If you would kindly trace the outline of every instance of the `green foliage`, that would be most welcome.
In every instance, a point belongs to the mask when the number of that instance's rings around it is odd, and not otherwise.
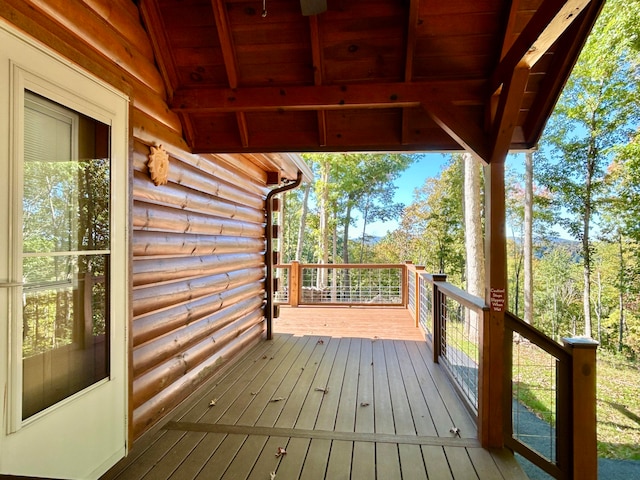
[[[404,209],[398,230],[389,234],[382,243],[389,251],[391,246],[395,246],[395,253],[389,252],[389,258],[400,258],[404,256],[403,260],[410,260],[417,264],[424,265],[427,271],[447,273],[450,282],[458,285],[462,285],[464,272],[464,231],[462,210],[463,206],[462,198],[463,166],[461,156],[454,154],[440,173],[440,177],[427,179],[422,187],[414,191],[414,202]]]

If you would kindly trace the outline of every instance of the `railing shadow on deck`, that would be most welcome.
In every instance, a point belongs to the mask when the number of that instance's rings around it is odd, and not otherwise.
[[[490,309],[483,299],[474,296],[446,281],[446,275],[425,273],[424,268],[410,263],[391,265],[354,264],[292,264],[275,265],[277,282],[274,297],[275,304],[304,305],[336,305],[405,306],[413,316],[416,327],[420,327],[433,354],[433,362],[442,364],[458,394],[476,421],[500,422],[506,446],[555,478],[562,479],[597,479],[595,372],[595,354],[597,342],[583,338],[564,339],[560,344],[506,310],[500,325],[491,325]],[[500,340],[503,344],[504,379],[483,378],[482,361],[490,343]],[[482,399],[480,389],[492,382],[502,382],[502,398],[492,400],[502,404],[503,419],[481,409],[491,409],[490,402]]]

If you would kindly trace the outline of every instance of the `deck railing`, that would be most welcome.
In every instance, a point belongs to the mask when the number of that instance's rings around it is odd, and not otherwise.
[[[441,364],[449,375],[459,395],[477,421],[479,432],[490,430],[494,438],[497,427],[502,443],[554,477],[561,479],[597,479],[595,364],[596,341],[581,338],[565,339],[561,345],[507,311],[491,311],[483,299],[473,296],[446,281],[446,275],[425,273],[424,268],[409,263],[397,265],[345,264],[301,264],[293,262],[289,265],[276,265],[274,302],[292,305],[343,305],[405,306],[414,318],[416,327],[421,327],[433,354],[433,362]],[[485,439],[481,433],[481,442],[485,446]],[[503,372],[492,376],[493,371]]]
[[[275,303],[294,305],[356,305],[379,306],[406,306],[406,266],[402,264],[302,264],[294,261],[290,264],[275,265],[277,284],[274,294]]]
[[[564,479],[597,479],[595,375],[595,351],[597,343],[590,339],[564,339],[561,345],[508,312],[504,312],[504,321],[502,326],[492,324],[489,308],[484,301],[446,282],[446,276],[426,274],[420,267],[408,264],[407,269],[409,291],[416,289],[413,294],[409,293],[407,307],[424,331],[427,342],[432,348],[434,362],[443,364],[462,398],[478,421],[502,422],[504,444],[555,478]],[[503,343],[504,378],[483,378],[483,357],[489,354],[489,344],[497,339]],[[481,387],[490,392],[492,382],[502,382],[503,397],[491,400],[491,393],[481,392]],[[503,419],[495,418],[495,414],[481,410],[492,409],[492,405],[502,402]],[[487,427],[479,424],[479,430]]]

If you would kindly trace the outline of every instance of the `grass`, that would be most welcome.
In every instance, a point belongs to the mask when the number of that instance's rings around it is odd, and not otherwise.
[[[640,460],[640,365],[630,363],[606,352],[599,350],[597,364],[597,427],[598,455],[605,458],[635,460]],[[517,350],[514,344],[514,364],[519,362],[520,368],[514,372],[514,389],[518,394],[518,399],[537,415],[553,425],[553,413],[555,409],[555,393],[553,386],[555,379],[553,359],[538,348],[523,342]]]

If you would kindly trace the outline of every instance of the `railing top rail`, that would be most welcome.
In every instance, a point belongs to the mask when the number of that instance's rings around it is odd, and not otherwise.
[[[300,267],[303,268],[316,268],[353,269],[362,269],[366,268],[373,269],[378,269],[391,268],[404,269],[407,267],[403,264],[375,264],[367,263],[368,264],[351,263],[345,264],[341,263],[315,264],[302,264],[301,262]]]
[[[570,361],[572,354],[570,349],[563,346],[534,327],[528,324],[507,310],[505,313],[505,326],[520,334],[536,345],[561,361]]]
[[[448,282],[438,281],[434,281],[440,291],[459,302],[462,305],[473,310],[480,311],[488,311],[489,309],[484,300],[457,287]]]

